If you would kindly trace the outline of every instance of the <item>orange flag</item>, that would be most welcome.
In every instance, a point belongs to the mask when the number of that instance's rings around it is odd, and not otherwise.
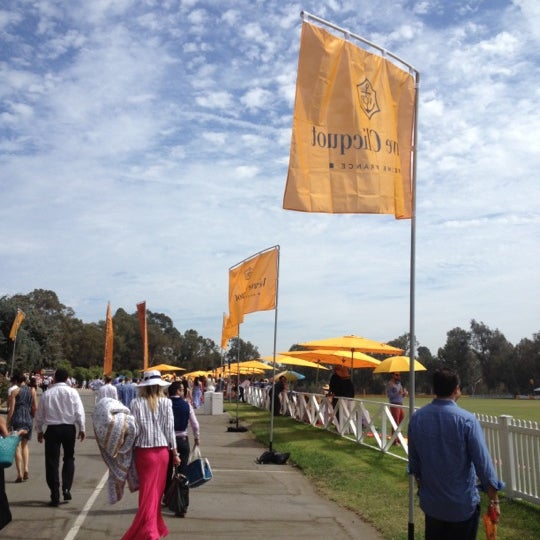
[[[13,341],[15,341],[17,334],[18,331],[25,317],[25,313],[19,308],[18,307],[17,312],[10,331],[9,338]]]
[[[229,270],[229,318],[230,324],[237,325],[243,322],[244,314],[254,312],[274,309],[276,305],[278,269],[278,258],[279,248],[276,246],[245,260]]]
[[[231,322],[230,316],[227,316],[224,312],[223,317],[222,331],[221,344],[221,348],[225,349],[229,340],[234,337],[237,337],[239,333],[238,323]]]
[[[142,339],[143,349],[143,370],[146,370],[148,367],[148,335],[147,330],[146,307],[146,302],[144,301],[137,304],[137,309]]]
[[[103,375],[109,375],[112,373],[113,363],[113,340],[114,336],[113,329],[113,324],[110,303],[108,303],[106,315],[105,345],[104,352],[104,364]]]
[[[415,85],[413,76],[382,57],[368,52],[320,28],[304,22],[302,28],[289,166],[283,208],[308,212],[394,214],[396,218],[412,218],[412,152],[415,107]]]

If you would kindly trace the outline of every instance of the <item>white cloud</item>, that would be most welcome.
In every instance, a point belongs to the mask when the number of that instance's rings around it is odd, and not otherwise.
[[[86,321],[103,320],[107,301],[130,312],[145,297],[151,310],[169,314],[181,332],[191,327],[219,342],[222,312],[226,310],[228,268],[267,246],[281,245],[278,349],[299,341],[351,332],[386,341],[408,331],[410,224],[384,216],[352,216],[305,214],[281,210],[292,124],[301,9],[306,9],[388,48],[421,71],[418,164],[417,269],[417,338],[434,352],[444,344],[446,332],[475,318],[499,329],[513,342],[538,331],[537,243],[539,220],[535,205],[540,196],[537,179],[540,162],[536,141],[540,139],[538,74],[538,2],[516,1],[505,8],[474,2],[463,13],[438,0],[410,4],[385,1],[361,7],[352,0],[303,5],[271,0],[260,3],[243,0],[160,2],[108,1],[80,2],[68,7],[53,0],[22,4],[0,11],[0,28],[3,33],[0,128],[2,206],[0,212],[4,236],[14,241],[0,245],[2,294],[26,293],[36,288],[51,288]],[[273,312],[248,315],[241,334],[270,354],[273,337]]]

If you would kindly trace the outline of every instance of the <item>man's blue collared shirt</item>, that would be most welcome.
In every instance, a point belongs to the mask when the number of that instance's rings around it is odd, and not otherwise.
[[[467,520],[471,517],[480,501],[476,483],[477,476],[484,490],[490,485],[500,490],[504,486],[498,479],[479,422],[473,414],[459,407],[452,399],[434,399],[431,403],[414,412],[409,425],[409,470],[420,482],[419,494],[421,507],[425,514],[440,520],[454,522]]]

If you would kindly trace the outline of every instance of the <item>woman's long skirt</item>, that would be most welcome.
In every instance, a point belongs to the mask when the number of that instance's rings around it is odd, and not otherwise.
[[[169,449],[165,447],[147,448],[135,447],[135,463],[139,479],[139,506],[132,524],[121,540],[157,540],[168,535],[168,529],[162,517],[161,508],[161,502],[165,486],[169,459]]]

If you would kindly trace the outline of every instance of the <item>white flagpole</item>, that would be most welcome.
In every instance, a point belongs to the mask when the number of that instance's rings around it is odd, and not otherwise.
[[[273,356],[272,399],[270,403],[270,426],[269,447],[269,451],[273,451],[273,429],[274,425],[273,402],[275,398],[275,385],[276,363],[277,334],[278,307],[279,277],[280,253],[280,246],[277,244],[277,261],[276,284],[275,318],[274,327]]]
[[[419,72],[415,72],[415,104],[412,153],[412,206],[411,229],[410,264],[410,328],[409,332],[410,346],[409,354],[410,370],[409,384],[410,388],[409,397],[409,422],[415,410],[415,363],[416,351],[415,328],[415,286],[416,232],[416,194],[417,144],[417,125],[419,102],[419,98],[420,76]],[[409,511],[408,534],[408,540],[414,540],[414,508],[415,486],[415,478],[409,473]]]

